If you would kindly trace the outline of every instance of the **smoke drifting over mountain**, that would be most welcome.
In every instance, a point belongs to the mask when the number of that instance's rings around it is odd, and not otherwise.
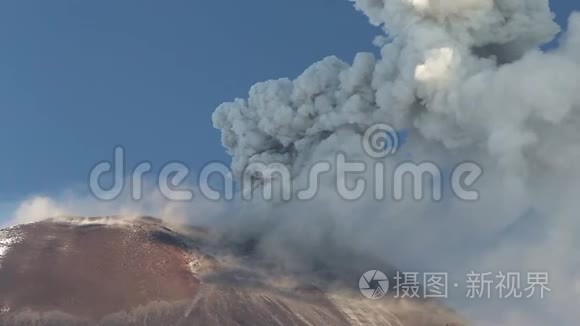
[[[580,259],[575,250],[580,226],[577,220],[580,173],[576,167],[580,156],[580,13],[572,14],[567,30],[552,50],[541,50],[540,46],[554,40],[560,30],[553,20],[548,0],[355,0],[355,7],[369,17],[371,23],[384,29],[385,35],[376,39],[381,54],[359,53],[351,66],[335,57],[328,57],[313,65],[295,80],[286,78],[259,83],[252,87],[248,98],[222,104],[214,113],[214,125],[222,131],[222,143],[233,156],[232,171],[240,178],[249,163],[282,163],[289,167],[297,184],[305,181],[310,164],[331,159],[339,151],[364,160],[360,144],[363,132],[374,123],[385,122],[410,135],[400,153],[383,161],[391,169],[401,160],[432,161],[447,169],[466,159],[477,161],[485,172],[478,186],[481,197],[478,202],[467,203],[448,196],[442,202],[390,201],[379,202],[370,199],[347,203],[338,199],[329,180],[321,180],[325,186],[316,199],[308,202],[268,203],[245,205],[235,226],[237,233],[260,239],[258,245],[265,253],[292,266],[308,266],[322,262],[337,267],[346,264],[343,258],[362,253],[409,271],[446,271],[464,276],[466,271],[544,271],[550,273],[552,291],[549,298],[540,302],[525,300],[516,302],[480,301],[468,302],[461,293],[455,295],[455,304],[472,317],[493,324],[526,325],[573,325],[580,317],[573,307],[580,298]]]

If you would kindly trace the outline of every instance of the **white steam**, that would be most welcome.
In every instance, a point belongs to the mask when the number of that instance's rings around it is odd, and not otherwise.
[[[337,251],[371,254],[410,271],[443,270],[459,274],[469,270],[492,271],[550,271],[553,282],[551,296],[542,302],[526,301],[504,303],[461,300],[461,293],[455,303],[472,317],[493,324],[530,325],[532,320],[539,324],[573,325],[580,317],[573,305],[579,300],[580,258],[576,252],[580,227],[576,214],[579,210],[580,176],[577,166],[580,156],[580,14],[572,14],[568,29],[555,50],[543,51],[538,47],[552,40],[559,31],[546,0],[355,0],[355,6],[370,18],[371,23],[383,27],[388,38],[378,39],[380,58],[368,53],[359,53],[351,66],[335,57],[329,57],[313,65],[294,81],[286,78],[259,83],[251,88],[249,98],[222,104],[213,115],[214,125],[222,131],[222,143],[233,156],[232,167],[234,174],[241,177],[247,165],[254,162],[282,163],[290,168],[297,183],[304,181],[309,164],[330,159],[339,151],[362,157],[360,147],[361,135],[373,124],[386,122],[410,135],[403,149],[407,157],[392,157],[383,161],[390,168],[408,157],[418,161],[431,160],[446,169],[465,159],[476,160],[486,171],[478,186],[482,199],[472,204],[448,197],[441,203],[407,201],[379,203],[370,199],[352,203],[337,200],[330,181],[315,201],[245,207],[248,211],[236,227],[243,233],[258,234],[265,252],[290,264],[306,264],[320,260],[342,259]]]
[[[112,201],[104,201],[91,194],[81,195],[79,189],[70,189],[52,197],[42,195],[32,196],[19,202],[10,216],[6,216],[7,220],[3,227],[36,222],[50,218],[87,217],[102,217],[113,216],[128,220],[144,216],[152,216],[162,218],[166,223],[179,224],[187,223],[201,226],[205,226],[217,216],[222,216],[226,207],[223,203],[207,200],[203,197],[196,187],[184,185],[196,193],[195,201],[176,201],[168,199],[159,189],[153,180],[145,178],[143,185],[143,198],[139,200],[134,200],[128,186],[118,198]],[[128,184],[132,181],[128,178],[124,181]]]
[[[355,4],[370,17],[372,22],[384,25],[393,40],[381,48],[381,59],[376,60],[372,54],[364,53],[357,55],[352,67],[333,56],[315,64],[294,80],[284,79],[269,81],[252,86],[248,100],[239,99],[219,107],[214,116],[214,125],[223,131],[223,143],[234,157],[233,168],[238,173],[251,161],[274,162],[282,161],[298,169],[305,158],[322,139],[342,128],[350,128],[359,133],[378,121],[388,121],[400,129],[413,128],[428,140],[436,140],[451,149],[481,146],[508,167],[524,168],[524,153],[547,164],[557,164],[545,156],[546,143],[562,142],[562,146],[553,149],[572,157],[579,154],[572,138],[575,126],[563,122],[573,118],[580,99],[579,55],[577,17],[572,15],[569,32],[561,49],[547,53],[539,51],[536,47],[551,39],[559,30],[552,20],[547,1],[451,1],[361,1]],[[555,125],[569,130],[572,134],[539,136]],[[497,63],[517,55],[513,63],[504,65]]]

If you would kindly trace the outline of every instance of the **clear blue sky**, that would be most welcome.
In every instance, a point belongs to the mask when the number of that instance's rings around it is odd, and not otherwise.
[[[310,64],[332,53],[348,61],[359,51],[373,51],[372,40],[379,30],[370,26],[364,16],[354,10],[348,0],[101,0],[97,1],[57,0],[9,0],[0,2],[0,147],[2,151],[0,170],[0,203],[16,201],[34,194],[55,195],[70,186],[86,182],[90,168],[97,162],[111,157],[114,145],[121,144],[128,150],[129,164],[148,159],[157,167],[170,160],[187,161],[194,169],[211,160],[229,161],[220,144],[219,134],[211,125],[211,114],[219,103],[245,95],[252,84],[266,79],[297,75]],[[553,1],[553,7],[563,24],[572,8],[580,9],[580,5],[572,1]]]

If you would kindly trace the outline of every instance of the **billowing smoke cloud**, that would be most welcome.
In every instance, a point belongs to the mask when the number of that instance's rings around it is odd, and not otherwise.
[[[570,31],[562,48],[548,53],[540,52],[536,47],[550,40],[559,30],[552,20],[547,1],[378,1],[356,1],[356,5],[371,18],[371,22],[384,26],[392,40],[383,46],[380,60],[365,52],[356,56],[352,67],[333,56],[315,64],[294,80],[282,79],[257,84],[250,89],[250,98],[220,105],[214,116],[214,125],[223,131],[223,143],[234,156],[233,169],[239,173],[250,161],[285,162],[299,171],[304,160],[323,139],[341,129],[351,129],[358,133],[378,121],[387,121],[401,129],[413,128],[424,138],[442,143],[449,149],[484,147],[506,167],[522,168],[524,154],[552,166],[565,159],[552,160],[546,151],[559,150],[567,157],[576,158],[575,143],[568,132],[544,135],[551,129],[575,129],[569,121],[580,101],[577,87],[580,82],[579,70],[578,17],[572,16]],[[511,64],[497,65],[508,57],[514,57]],[[554,142],[561,146],[548,146]]]
[[[304,182],[310,164],[331,159],[339,151],[363,159],[360,136],[374,123],[385,122],[410,134],[399,155],[384,160],[388,170],[404,159],[434,161],[445,169],[466,158],[478,162],[486,172],[478,185],[480,201],[467,203],[450,197],[438,203],[425,201],[377,202],[370,198],[356,202],[339,201],[332,189],[332,179],[320,181],[327,185],[314,201],[254,204],[244,208],[236,232],[258,238],[264,253],[291,265],[313,265],[321,261],[338,266],[363,253],[410,271],[448,271],[459,275],[468,271],[543,271],[551,273],[552,289],[549,299],[539,302],[524,300],[516,302],[471,302],[459,296],[454,304],[471,317],[483,323],[517,325],[573,325],[580,317],[573,306],[580,298],[580,258],[576,252],[580,227],[576,215],[580,207],[575,196],[580,190],[580,173],[576,167],[580,156],[580,14],[571,15],[568,31],[560,38],[558,47],[548,51],[541,50],[540,46],[554,40],[559,31],[546,0],[354,0],[355,7],[369,17],[371,24],[383,27],[386,35],[375,40],[381,54],[359,53],[351,66],[335,57],[329,57],[313,65],[295,80],[285,78],[259,83],[252,87],[248,98],[221,105],[214,114],[214,125],[222,131],[222,142],[233,157],[232,170],[240,178],[250,162],[283,163],[291,170],[296,183]]]

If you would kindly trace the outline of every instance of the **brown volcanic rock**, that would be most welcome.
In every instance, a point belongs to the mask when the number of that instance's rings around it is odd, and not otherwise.
[[[205,246],[203,239],[209,235],[205,230],[190,228],[178,234],[156,219],[145,218],[129,221],[111,218],[53,220],[20,226],[0,231],[0,325],[263,325],[392,325],[405,326],[461,324],[461,320],[448,310],[436,303],[385,300],[377,302],[348,294],[327,293],[298,281],[295,276],[279,275],[271,269],[260,267],[248,258],[232,256]]]
[[[198,292],[200,281],[190,272],[185,246],[168,241],[170,232],[145,224],[128,227],[110,226],[99,224],[81,224],[41,222],[22,226],[14,229],[22,239],[11,247],[2,261],[0,272],[0,305],[18,311],[26,309],[34,311],[58,311],[76,316],[97,317],[157,301],[172,301],[189,299]]]

